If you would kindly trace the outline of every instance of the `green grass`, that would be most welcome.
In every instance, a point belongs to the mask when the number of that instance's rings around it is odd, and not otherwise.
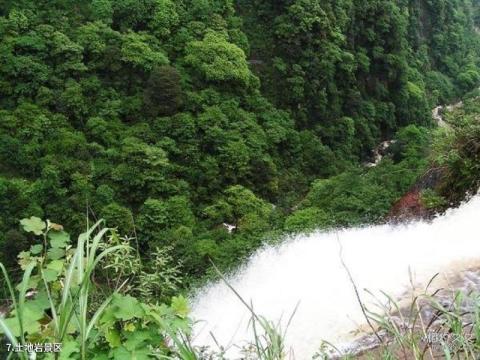
[[[420,294],[413,295],[409,305],[403,307],[395,299],[383,293],[384,298],[377,301],[378,310],[374,311],[368,310],[368,318],[374,324],[376,334],[382,338],[382,342],[374,349],[355,356],[344,354],[337,350],[336,355],[343,360],[352,358],[393,360],[402,359],[422,360],[427,359],[448,359],[477,360],[480,353],[480,295],[474,292],[468,293],[456,292],[448,296],[440,290],[430,293],[426,290]]]
[[[25,309],[26,295],[30,285],[33,270],[38,266],[41,279],[45,287],[51,312],[55,343],[63,343],[71,325],[75,326],[79,333],[80,356],[82,360],[87,360],[87,346],[92,336],[92,331],[96,323],[111,300],[111,295],[100,305],[92,315],[89,310],[89,302],[92,290],[92,275],[99,262],[109,254],[125,248],[123,245],[113,246],[99,252],[99,246],[102,239],[111,230],[107,228],[97,230],[104,221],[99,221],[86,232],[78,237],[77,245],[70,259],[65,261],[66,271],[63,281],[60,299],[53,296],[49,279],[41,263],[32,262],[27,265],[21,282],[18,287],[18,296],[16,296],[11,280],[3,264],[0,263],[0,267],[8,288],[14,314],[20,330],[20,337],[13,336],[14,332],[4,319],[0,317],[0,327],[13,346],[17,344],[26,345],[25,330],[26,324],[32,320],[26,316]],[[28,358],[24,352],[16,354],[22,359]],[[44,240],[49,229],[48,227],[44,234]],[[8,358],[12,357],[14,353],[10,353]]]

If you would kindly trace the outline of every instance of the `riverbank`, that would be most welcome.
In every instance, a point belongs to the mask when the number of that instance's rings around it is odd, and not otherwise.
[[[385,359],[388,353],[395,359],[410,360],[423,360],[444,359],[446,353],[460,355],[460,359],[469,359],[471,354],[478,353],[476,337],[480,327],[478,315],[480,303],[480,269],[478,260],[470,263],[453,263],[446,272],[439,274],[429,282],[427,288],[416,288],[413,284],[411,291],[402,298],[394,299],[387,296],[377,299],[382,309],[378,310],[367,309],[368,319],[373,325],[373,329],[366,326],[358,329],[359,338],[343,351],[331,350],[328,354],[330,359]]]

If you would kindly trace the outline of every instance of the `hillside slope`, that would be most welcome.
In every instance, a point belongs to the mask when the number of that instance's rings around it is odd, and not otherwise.
[[[431,125],[430,112],[431,105],[449,100],[476,86],[480,78],[478,67],[479,42],[473,25],[474,9],[468,0],[402,1],[353,0],[331,1],[305,0],[286,1],[208,0],[97,0],[78,2],[70,0],[40,1],[5,1],[0,4],[0,242],[3,262],[14,263],[15,255],[33,240],[19,232],[18,220],[33,215],[58,221],[75,233],[84,229],[86,217],[106,219],[109,226],[116,226],[123,235],[139,238],[140,252],[146,257],[157,247],[171,247],[175,258],[183,261],[184,273],[194,278],[204,274],[212,259],[224,269],[237,263],[262,243],[265,235],[286,230],[303,230],[305,215],[316,226],[376,220],[415,178],[427,127]],[[377,170],[370,183],[344,172],[366,160],[379,141],[407,125],[414,126],[395,135],[402,140],[397,160],[406,176],[401,179],[390,178],[394,190],[377,191],[392,167]],[[323,197],[323,192],[338,184],[340,180],[350,197]],[[302,198],[314,209],[284,221]],[[336,176],[324,188],[321,180]],[[341,206],[332,203],[345,199]]]

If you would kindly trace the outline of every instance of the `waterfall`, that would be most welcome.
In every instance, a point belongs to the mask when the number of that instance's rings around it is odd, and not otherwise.
[[[309,359],[318,349],[323,339],[340,346],[350,343],[355,337],[353,331],[366,325],[352,285],[341,259],[349,269],[363,301],[370,307],[375,300],[364,289],[379,295],[381,290],[398,299],[408,296],[411,287],[410,272],[416,285],[424,286],[436,273],[440,273],[439,279],[459,274],[480,259],[480,197],[478,195],[456,209],[451,209],[430,222],[420,221],[402,225],[382,225],[325,232],[320,231],[288,238],[278,246],[267,246],[259,250],[235,273],[229,276],[228,280],[245,301],[253,304],[255,312],[273,321],[279,321],[285,326],[298,303],[298,308],[287,331],[286,342],[295,359]],[[237,297],[222,281],[211,284],[200,290],[192,300],[192,315],[196,321],[194,343],[198,345],[208,345],[217,350],[216,342],[230,349],[226,354],[233,359],[238,357],[237,346],[243,346],[252,336],[248,323],[250,315],[248,310]],[[211,337],[210,332],[214,334],[216,341]]]

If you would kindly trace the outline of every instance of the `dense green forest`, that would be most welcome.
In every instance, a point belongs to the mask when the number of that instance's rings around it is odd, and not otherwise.
[[[11,341],[61,341],[66,349],[60,359],[222,359],[188,345],[191,328],[186,300],[178,294],[215,274],[213,263],[223,272],[233,268],[265,242],[276,241],[282,234],[381,222],[392,206],[430,166],[444,168],[444,182],[424,200],[439,209],[478,187],[480,161],[478,87],[480,83],[480,4],[471,0],[18,0],[0,1],[0,260],[14,276],[4,286],[12,310],[5,321],[0,316],[0,331]],[[449,129],[436,129],[431,110],[439,104],[452,103],[469,98],[461,108],[446,115]],[[394,140],[381,162],[372,167],[373,151],[384,140]],[[265,321],[263,330],[275,333]],[[28,289],[34,289],[35,296],[28,298]]]
[[[19,0],[0,3],[0,241],[2,261],[14,266],[16,255],[33,241],[19,229],[19,219],[32,216],[56,220],[74,233],[83,232],[87,220],[105,219],[108,226],[118,228],[119,233],[137,241],[143,258],[166,246],[189,278],[199,278],[210,268],[210,258],[223,269],[235,265],[263,242],[284,231],[370,222],[380,219],[425,168],[432,106],[450,102],[479,85],[479,42],[473,22],[479,12],[470,0],[317,1],[313,0],[266,1],[248,0],[147,0],[39,1]],[[391,157],[376,168],[366,169],[362,164],[370,160],[372,150],[382,139],[399,139]],[[224,223],[236,227],[229,232]]]

